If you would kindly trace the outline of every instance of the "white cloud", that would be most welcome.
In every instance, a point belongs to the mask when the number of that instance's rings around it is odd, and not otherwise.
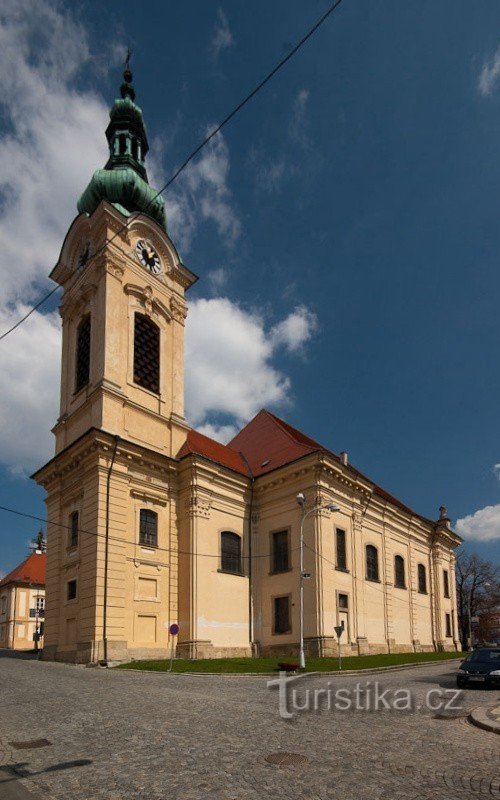
[[[304,146],[307,142],[306,130],[307,124],[306,111],[310,93],[308,89],[301,89],[296,95],[293,102],[291,121],[289,127],[289,132],[291,139]]]
[[[230,165],[229,150],[222,134],[217,134],[204,149],[200,158],[190,164],[167,193],[165,197],[165,204],[169,226],[173,237],[181,251],[189,251],[196,232],[202,222],[214,222],[219,234],[228,246],[232,246],[240,236],[241,224],[232,203],[232,194],[228,184]],[[206,129],[207,134],[211,128]]]
[[[213,292],[219,292],[226,285],[228,278],[227,271],[221,267],[216,269],[212,270],[207,273],[207,278],[210,286]]]
[[[465,539],[475,541],[491,541],[500,539],[500,504],[488,506],[456,521],[456,532]]]
[[[280,187],[283,178],[289,170],[289,167],[284,157],[283,157],[275,161],[270,161],[269,163],[260,165],[256,173],[256,181],[258,186],[263,189],[270,192],[277,191]]]
[[[492,468],[492,470],[495,476],[500,480],[500,464],[494,464]]]
[[[273,359],[282,346],[295,353],[310,337],[315,323],[315,316],[303,307],[299,307],[286,318],[267,331],[263,318],[257,313],[246,311],[226,298],[198,299],[191,304],[186,331],[186,397],[187,417],[192,424],[205,430],[215,430],[211,420],[214,415],[230,415],[230,427],[240,426],[253,417],[261,407],[283,405],[289,401],[291,385],[289,378],[274,366]]]
[[[60,321],[58,313],[42,314],[35,312],[16,332],[11,341],[5,340],[0,349],[0,429],[1,461],[9,466],[13,475],[22,476],[48,460],[53,454],[53,437],[50,431],[57,418],[58,392],[60,365]],[[2,329],[9,326],[14,318],[26,311],[27,307],[16,306],[15,313],[0,312],[0,324]]]
[[[481,71],[478,82],[478,90],[483,96],[487,96],[491,94],[495,88],[500,78],[500,45],[491,59],[487,62],[485,62]]]
[[[217,19],[211,41],[210,46],[211,55],[215,61],[219,58],[221,52],[234,44],[234,38],[226,15],[220,7],[217,12]]]
[[[235,436],[239,429],[236,425],[219,425],[207,423],[198,427],[197,430],[201,433],[221,443],[226,444]]]
[[[275,346],[283,345],[291,352],[298,352],[302,350],[305,343],[310,340],[317,329],[317,316],[303,305],[294,308],[296,309],[284,319],[273,327],[270,332],[270,336],[271,340]]]

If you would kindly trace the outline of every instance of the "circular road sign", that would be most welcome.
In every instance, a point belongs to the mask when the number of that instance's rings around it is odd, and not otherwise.
[[[179,632],[179,625],[175,623],[174,623],[170,625],[169,630],[170,634],[173,636],[177,635]]]

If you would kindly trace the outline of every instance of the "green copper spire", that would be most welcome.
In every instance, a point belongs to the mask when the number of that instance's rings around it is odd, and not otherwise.
[[[134,212],[143,212],[152,218],[165,230],[167,230],[163,198],[159,196],[155,198],[156,192],[149,184],[144,161],[149,148],[142,111],[135,103],[135,92],[132,82],[132,73],[129,68],[128,55],[123,76],[124,81],[120,89],[121,97],[116,99],[110,111],[110,121],[106,131],[109,148],[109,158],[104,168],[97,170],[76,205],[80,213],[92,214],[102,200],[106,199],[126,216]]]

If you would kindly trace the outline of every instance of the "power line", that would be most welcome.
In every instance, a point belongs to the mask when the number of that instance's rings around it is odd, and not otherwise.
[[[144,209],[143,214],[155,200],[165,192],[190,163],[201,151],[233,118],[285,65],[306,43],[342,2],[342,0],[335,0],[285,57],[280,60],[272,69],[223,119],[187,157],[158,192],[149,200]],[[49,299],[60,287],[56,286],[33,306],[28,313],[0,336],[0,342],[20,326],[28,317]],[[87,259],[86,266],[102,252],[108,245],[128,227],[128,221],[118,229],[110,239],[105,241],[103,245]]]
[[[0,511],[11,513],[15,515],[58,527],[70,531],[72,526],[47,520],[36,515],[29,514],[16,509],[0,505]],[[203,557],[220,559],[220,554],[210,554],[185,551],[174,548],[167,548],[155,546],[152,549],[163,552],[198,557]],[[122,544],[130,544],[147,547],[149,545],[139,542],[128,542],[123,538],[115,536],[109,536],[109,541],[116,541]],[[272,558],[272,553],[268,552],[264,554],[258,554],[250,556],[242,554],[240,555],[241,559],[250,560],[262,558]],[[105,534],[101,534],[94,531],[90,531],[79,527],[78,532],[106,540]],[[299,548],[292,548],[290,552],[296,552]]]

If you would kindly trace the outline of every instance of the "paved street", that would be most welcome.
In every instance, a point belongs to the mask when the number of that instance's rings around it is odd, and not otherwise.
[[[345,800],[403,800],[500,798],[500,736],[476,729],[462,718],[439,720],[429,711],[334,711],[304,712],[287,721],[278,716],[278,691],[267,689],[265,677],[190,676],[91,669],[0,657],[0,765],[0,798],[33,797],[82,800],[141,800],[217,798],[224,800],[260,800],[264,798],[341,798]],[[442,664],[366,677],[309,677],[302,687],[350,687],[379,679],[383,688],[410,687],[419,705],[430,688],[453,688],[455,665]],[[307,763],[279,766],[266,761],[266,756],[280,751],[306,755]],[[465,692],[465,709],[498,700],[499,693],[480,691]],[[10,743],[46,739],[52,744],[32,749],[16,749]],[[15,774],[5,770],[5,765],[15,765]]]

